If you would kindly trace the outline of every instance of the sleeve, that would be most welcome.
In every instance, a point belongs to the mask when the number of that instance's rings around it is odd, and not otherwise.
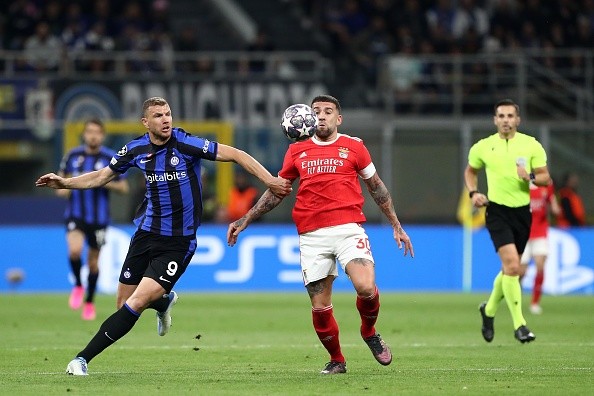
[[[481,157],[482,153],[481,146],[482,148],[482,140],[473,145],[469,151],[468,158],[468,163],[472,168],[477,169],[482,169],[484,166],[484,162]]]
[[[285,154],[282,167],[278,174],[278,176],[288,180],[293,181],[299,177],[299,173],[297,168],[295,167],[291,150],[291,146],[290,145]]]
[[[547,156],[545,151],[542,145],[535,139],[534,142],[534,150],[531,163],[531,167],[532,169],[536,168],[545,167],[547,164]]]
[[[188,133],[181,129],[179,131],[183,137],[179,139],[180,149],[183,149],[184,154],[194,157],[202,158],[211,161],[215,161],[217,156],[218,144],[216,141],[210,141],[209,139],[195,136]]]
[[[360,146],[358,150],[357,161],[357,171],[359,175],[362,179],[366,180],[373,176],[376,172],[376,169],[372,161],[371,156],[366,146],[360,141]]]
[[[135,165],[133,152],[127,148],[129,144],[124,146],[110,159],[109,167],[115,172],[121,174],[125,173],[128,169]]]

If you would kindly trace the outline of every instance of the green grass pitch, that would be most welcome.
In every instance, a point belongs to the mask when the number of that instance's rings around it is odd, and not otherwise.
[[[594,300],[592,296],[543,296],[543,315],[535,316],[524,309],[528,324],[537,337],[535,342],[522,345],[514,339],[510,316],[503,302],[495,322],[495,340],[489,344],[481,338],[478,305],[487,294],[383,293],[378,330],[391,347],[395,359],[388,368],[377,364],[358,334],[359,323],[354,292],[337,294],[334,299],[335,313],[340,326],[343,352],[347,358],[348,374],[322,377],[319,373],[328,359],[312,328],[309,300],[304,293],[268,293],[216,294],[182,293],[173,311],[173,327],[166,337],[157,336],[155,314],[151,311],[145,312],[131,332],[90,362],[88,378],[65,375],[66,365],[96,332],[100,324],[114,310],[115,296],[98,295],[98,319],[93,322],[81,321],[79,312],[68,309],[66,294],[0,294],[1,317],[0,324],[0,394],[21,395],[87,394],[94,395],[399,395],[480,395],[591,395],[594,388]]]

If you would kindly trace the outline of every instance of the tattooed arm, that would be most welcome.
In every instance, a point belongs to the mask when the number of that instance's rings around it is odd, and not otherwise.
[[[264,214],[267,213],[276,207],[283,199],[273,194],[268,188],[253,207],[242,217],[229,225],[227,235],[227,241],[229,246],[234,246],[237,240],[238,235],[252,222],[256,220]]]
[[[368,190],[374,200],[389,221],[393,229],[394,237],[397,243],[398,248],[401,249],[404,243],[404,255],[406,256],[409,251],[412,258],[414,256],[414,252],[411,240],[402,227],[399,221],[395,211],[391,195],[377,173],[368,179],[364,180]]]

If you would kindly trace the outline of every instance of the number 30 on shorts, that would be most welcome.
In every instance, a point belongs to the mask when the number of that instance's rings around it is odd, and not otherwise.
[[[363,249],[370,250],[370,244],[368,238],[358,238],[357,241],[356,247],[359,249]]]
[[[166,273],[170,276],[174,276],[178,269],[178,263],[174,261],[170,261],[167,266],[167,268]]]

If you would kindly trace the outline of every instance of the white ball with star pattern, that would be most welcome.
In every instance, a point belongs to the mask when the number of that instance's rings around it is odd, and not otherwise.
[[[318,126],[318,120],[317,116],[310,106],[303,104],[295,104],[290,106],[284,111],[281,123],[281,126],[286,137],[293,142],[306,140],[313,136]]]

